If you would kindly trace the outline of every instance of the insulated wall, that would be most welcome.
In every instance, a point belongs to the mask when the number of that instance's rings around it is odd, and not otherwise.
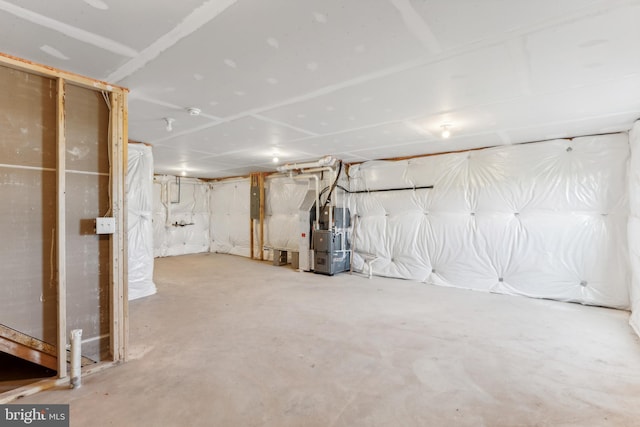
[[[153,202],[152,198],[153,192],[153,161],[152,148],[143,144],[128,144],[127,198],[128,220],[127,226],[128,230],[128,299],[131,300],[155,294],[157,290],[153,280],[154,257],[153,252],[153,235],[152,212]]]
[[[638,335],[640,335],[640,120],[634,124],[630,134],[631,158],[629,169],[629,180],[630,212],[628,230],[629,251],[632,277],[631,286],[631,301],[632,313],[630,323]]]
[[[214,252],[250,257],[250,234],[249,229],[250,207],[250,180],[245,178],[214,182],[210,183],[210,251]]]
[[[629,308],[629,272],[627,242],[627,167],[629,148],[627,133],[500,147],[468,152],[447,154],[393,162],[371,162],[354,166],[349,170],[351,190],[389,189],[433,185],[434,189],[375,192],[352,195],[352,213],[356,214],[353,235],[354,269],[378,275],[418,280],[433,284],[623,308]]]
[[[210,244],[209,229],[210,224],[209,201],[209,183],[195,179],[170,176],[158,176],[154,178],[153,193],[153,228],[154,256],[159,257],[208,252]]]
[[[303,200],[307,191],[310,187],[308,179],[300,181],[284,176],[267,177],[265,184],[265,246],[267,247],[297,251],[299,247],[299,207]]]

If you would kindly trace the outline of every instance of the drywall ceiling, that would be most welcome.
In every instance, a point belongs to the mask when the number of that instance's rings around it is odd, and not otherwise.
[[[640,114],[640,56],[637,51],[640,40],[640,0],[184,0],[178,1],[132,0],[0,0],[0,51],[130,88],[129,138],[153,144],[157,172],[214,178],[275,169],[274,155],[279,163],[311,160],[327,154],[352,162],[628,130]],[[440,136],[442,124],[451,124],[452,137],[445,140]],[[196,117],[186,111],[190,106],[202,110]],[[173,118],[172,131],[167,131],[164,118]]]

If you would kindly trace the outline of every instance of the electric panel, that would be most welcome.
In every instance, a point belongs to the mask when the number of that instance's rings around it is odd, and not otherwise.
[[[260,186],[251,186],[250,191],[250,219],[259,220],[260,218]]]

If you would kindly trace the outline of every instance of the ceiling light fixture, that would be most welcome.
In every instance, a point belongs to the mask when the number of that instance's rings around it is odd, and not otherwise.
[[[186,109],[190,116],[199,116],[201,113],[201,109],[194,107],[190,107]]]
[[[444,124],[440,126],[442,130],[441,134],[442,138],[446,139],[450,137],[451,135],[451,124]]]
[[[275,156],[274,156],[272,160],[273,163],[277,163],[279,162],[279,158]]]
[[[167,132],[171,132],[173,129],[173,123],[175,120],[175,119],[167,117],[163,119],[165,120],[166,126],[165,128]]]

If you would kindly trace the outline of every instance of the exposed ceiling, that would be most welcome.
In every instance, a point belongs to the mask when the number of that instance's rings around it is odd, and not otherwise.
[[[155,0],[0,0],[0,51],[130,88],[129,137],[153,145],[156,172],[202,177],[225,177],[275,169],[274,155],[280,163],[311,160],[330,154],[349,162],[414,155],[626,130],[640,117],[640,0],[208,0],[159,1]],[[444,139],[440,136],[443,124],[451,124],[451,138]],[[201,109],[201,115],[189,115],[188,107]],[[170,133],[164,118],[174,119]]]

